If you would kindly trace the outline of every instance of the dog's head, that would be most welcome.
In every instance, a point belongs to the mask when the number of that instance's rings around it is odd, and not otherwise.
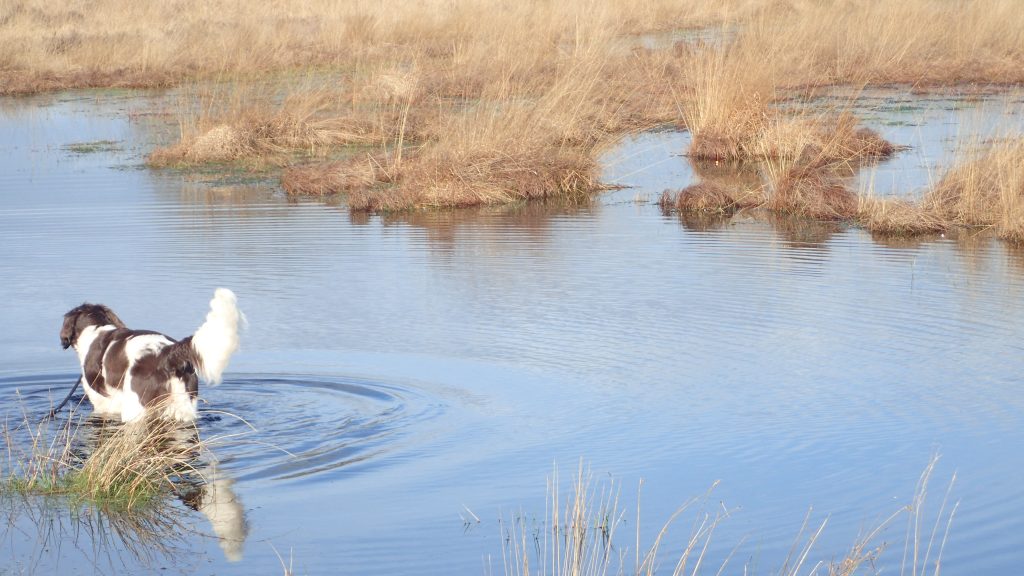
[[[112,325],[116,328],[125,328],[125,324],[121,320],[113,311],[103,305],[85,303],[65,313],[62,328],[60,332],[61,345],[65,349],[73,345],[83,330],[90,326],[97,326]]]

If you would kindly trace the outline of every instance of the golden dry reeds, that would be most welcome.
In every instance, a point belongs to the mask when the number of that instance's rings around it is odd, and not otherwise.
[[[873,233],[890,236],[914,236],[940,233],[953,228],[967,228],[993,230],[1000,238],[1014,242],[1024,242],[1024,138],[1010,137],[988,142],[976,141],[965,144],[960,152],[961,161],[947,170],[919,201],[877,198],[869,193],[861,197],[858,209],[858,221]]]
[[[1024,241],[1024,137],[997,140],[980,148],[976,143],[967,153],[967,159],[944,174],[935,187],[926,194],[922,204],[923,209],[955,225],[993,228],[1001,238],[1016,241]]]
[[[869,232],[883,236],[914,236],[943,233],[949,226],[946,220],[924,209],[917,203],[897,198],[880,198],[872,196],[860,196],[857,211],[857,219]]]
[[[182,114],[180,141],[170,146],[156,149],[148,158],[148,163],[153,166],[262,161],[285,163],[295,156],[323,157],[338,147],[367,144],[379,141],[397,123],[395,107],[385,99],[374,100],[374,104],[386,106],[369,109],[360,114],[340,112],[353,107],[353,100],[340,93],[323,87],[287,94],[280,103],[274,103],[274,92],[267,90],[249,89],[236,85],[226,90],[213,90],[201,95],[186,95],[199,101],[182,105],[191,106],[193,111]]]
[[[774,179],[772,189],[765,207],[775,212],[794,215],[819,220],[848,220],[856,214],[858,204],[857,195],[843,184],[838,178],[824,170],[816,169],[802,169],[789,169],[779,177]]]
[[[675,194],[666,190],[659,200],[659,204],[663,211],[669,212],[674,210],[681,213],[726,214],[745,208],[754,208],[764,204],[763,188],[759,187],[750,189],[726,184],[713,179],[709,179],[686,187]]]
[[[534,31],[546,42],[550,28],[558,31],[557,43],[546,45],[553,51],[575,34],[575,20],[587,18],[589,13],[610,10],[628,31],[670,30],[716,22],[728,14],[749,14],[770,4],[770,0],[691,0],[685,3],[657,0],[638,6],[634,2],[508,3],[496,0],[416,1],[404,0],[390,3],[281,0],[272,3],[245,5],[225,0],[140,3],[123,0],[101,0],[85,6],[70,1],[12,0],[0,4],[0,93],[22,93],[71,88],[123,86],[164,86],[195,79],[243,78],[314,69],[350,70],[409,51],[430,55],[451,55],[470,75],[479,63],[489,70],[486,51],[473,42],[478,30],[492,33],[494,61],[511,58],[521,66],[509,74],[530,74],[537,61],[529,56],[533,50],[513,41]]]
[[[190,439],[196,435],[194,427],[190,430],[176,422],[154,418],[126,424],[101,440],[84,461],[69,474],[69,492],[76,497],[129,510],[174,490],[174,478],[178,475],[195,471],[193,465],[199,453],[198,444]]]
[[[351,209],[389,211],[421,207],[462,207],[502,203],[553,196],[580,198],[599,188],[596,157],[601,148],[611,143],[616,135],[606,127],[622,120],[628,95],[618,98],[612,108],[603,78],[615,27],[598,14],[587,23],[593,28],[548,64],[543,72],[533,77],[516,74],[516,65],[478,78],[480,97],[472,103],[448,108],[432,122],[425,123],[405,107],[396,132],[379,143],[376,150],[355,155],[351,160],[320,166],[313,165],[290,170],[286,179],[290,193],[348,192]],[[420,142],[410,146],[407,131],[419,130]]]
[[[598,152],[623,134],[667,123],[686,126],[694,135],[690,156],[709,159],[813,158],[818,162],[849,162],[891,154],[894,147],[841,112],[791,114],[779,103],[812,94],[818,86],[904,82],[918,86],[964,82],[1008,83],[1024,80],[1024,13],[1010,0],[977,3],[942,0],[877,1],[747,0],[652,0],[641,5],[624,0],[510,4],[499,0],[435,0],[388,3],[283,0],[251,6],[221,0],[139,4],[120,0],[99,0],[86,9],[68,1],[12,0],[0,5],[0,94],[86,86],[162,86],[198,82],[197,94],[184,90],[179,141],[152,154],[150,163],[160,166],[221,162],[289,166],[285,184],[290,194],[350,193],[360,208],[377,209],[484,204],[600,190],[592,171]],[[798,178],[798,192],[811,187]],[[359,172],[369,164],[371,178]]]

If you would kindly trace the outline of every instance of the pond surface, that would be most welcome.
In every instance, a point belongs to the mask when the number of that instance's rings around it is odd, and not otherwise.
[[[910,501],[918,478],[934,454],[941,454],[925,517],[930,527],[951,476],[958,475],[950,497],[961,501],[943,557],[942,574],[1004,575],[1019,572],[1024,528],[1024,250],[982,237],[886,243],[844,226],[740,215],[724,222],[681,220],[650,203],[666,188],[682,188],[696,177],[685,157],[686,134],[648,134],[627,141],[607,157],[607,180],[633,185],[584,206],[529,205],[503,209],[383,216],[352,215],[342,205],[287,200],[273,184],[240,177],[232,181],[142,168],[144,155],[167,135],[160,94],[76,93],[0,103],[0,354],[0,401],[9,421],[46,411],[76,378],[77,360],[57,342],[62,313],[85,300],[108,304],[130,325],[184,337],[200,325],[215,287],[232,287],[250,323],[222,385],[202,388],[200,436],[224,438],[206,459],[211,480],[199,505],[181,506],[171,535],[141,545],[128,520],[36,502],[7,502],[0,572],[249,574],[281,571],[282,560],[300,574],[501,574],[500,517],[544,518],[547,479],[556,465],[565,486],[582,458],[597,482],[615,481],[626,509],[623,547],[632,547],[637,486],[643,478],[641,539],[649,544],[674,509],[720,480],[709,505],[734,511],[715,531],[706,561],[709,574],[735,549],[728,573],[777,574],[810,507],[812,522],[830,521],[811,555],[813,562],[842,556],[862,532]],[[900,571],[906,523],[885,532],[884,573]],[[668,573],[693,520],[687,516],[661,552]]]

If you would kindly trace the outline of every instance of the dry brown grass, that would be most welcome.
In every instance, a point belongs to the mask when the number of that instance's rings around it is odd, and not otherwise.
[[[998,139],[992,142],[973,141],[966,144],[960,154],[964,159],[947,171],[919,202],[896,199],[881,199],[868,194],[861,198],[858,210],[858,219],[870,232],[892,236],[914,236],[940,233],[955,228],[966,228],[992,230],[1001,238],[1015,242],[1024,241],[1024,138],[1014,137]]]
[[[947,172],[923,200],[923,209],[954,225],[993,228],[1001,238],[1016,241],[1024,241],[1024,138],[1001,139],[988,145],[974,144],[971,150],[963,154],[967,159]]]
[[[1001,82],[1024,81],[1024,17],[1011,0],[977,3],[931,0],[892,3],[867,0],[652,0],[639,5],[625,0],[554,3],[509,3],[498,0],[431,0],[388,3],[279,0],[254,6],[222,1],[177,0],[142,5],[124,0],[98,0],[86,9],[69,1],[9,0],[0,6],[0,93],[17,93],[78,86],[165,86],[202,80],[203,89],[184,90],[179,141],[151,155],[153,165],[184,165],[214,162],[301,164],[286,172],[285,184],[290,194],[350,193],[358,207],[376,209],[487,204],[599,190],[592,168],[598,153],[621,135],[668,122],[686,126],[693,134],[692,157],[719,159],[784,158],[789,163],[851,163],[892,153],[893,147],[840,110],[816,113],[784,111],[779,102],[814,94],[814,88],[831,84]],[[671,32],[710,26],[703,42],[673,41]],[[802,198],[819,183],[796,179],[793,197]],[[370,148],[350,163],[337,159],[352,156],[351,145]]]
[[[823,170],[817,169],[798,169],[789,170],[774,180],[766,207],[773,211],[785,214],[791,214],[818,220],[846,220],[852,218],[857,212],[858,201],[857,194],[849,189],[835,176]]]
[[[319,69],[352,70],[403,54],[448,57],[453,88],[464,85],[457,77],[474,78],[478,72],[504,68],[508,79],[530,75],[548,54],[574,41],[578,26],[593,14],[610,13],[625,31],[636,33],[701,25],[721,20],[725,15],[750,14],[771,3],[767,0],[691,0],[685,3],[657,0],[638,6],[631,2],[509,3],[496,0],[424,1],[403,0],[387,3],[280,0],[252,5],[225,0],[179,0],[142,4],[125,0],[100,0],[85,6],[72,1],[10,0],[0,4],[0,92],[9,94],[78,87],[129,86],[164,86],[198,78],[251,78],[272,73]],[[489,34],[490,51],[477,40]]]
[[[985,5],[927,0],[896,3],[863,1],[843,2],[783,2],[728,29],[719,41],[694,47],[692,57],[682,65],[686,91],[680,102],[684,120],[694,137],[689,156],[700,159],[767,162],[770,196],[766,209],[821,219],[849,219],[858,213],[857,196],[845,186],[843,179],[867,161],[892,155],[898,148],[864,127],[844,109],[819,111],[788,105],[814,95],[817,88],[842,83],[858,86],[896,82],[926,85],[972,81],[1008,83],[1024,80],[1022,69],[1009,63],[1024,59],[1024,36],[1017,26],[1024,16],[1016,13],[1011,1],[998,1]],[[902,204],[884,205],[876,202],[863,207],[863,220],[874,230],[936,231],[937,212],[912,209]],[[1013,238],[1014,216],[1004,216],[1000,235]],[[714,198],[694,196],[700,206]],[[996,209],[992,196],[981,200]],[[959,193],[946,193],[946,203]]]
[[[73,504],[90,503],[103,507],[127,511],[162,499],[175,490],[175,480],[179,475],[194,472],[193,464],[202,445],[195,436],[195,429],[162,419],[147,419],[124,425],[78,426],[69,421],[53,430],[46,421],[33,425],[26,414],[20,425],[13,427],[5,424],[1,432],[8,450],[7,467],[0,482],[0,493],[60,496],[68,497]],[[93,436],[83,451],[81,436]]]
[[[180,139],[176,144],[155,150],[148,159],[149,165],[158,166],[261,161],[275,163],[286,163],[296,156],[323,157],[341,147],[376,143],[389,136],[399,121],[400,107],[388,97],[374,98],[371,105],[367,105],[348,94],[322,86],[287,94],[279,103],[275,103],[276,93],[266,88],[247,88],[238,84],[225,88],[206,89],[200,94],[185,93],[182,105],[191,109],[181,114]],[[351,111],[360,106],[358,114]]]
[[[857,214],[858,221],[870,232],[883,236],[913,236],[943,233],[949,226],[948,222],[923,208],[918,204],[907,200],[894,198],[886,199],[870,196],[864,196],[859,199]]]
[[[764,205],[763,187],[748,188],[727,184],[713,179],[709,179],[689,186],[675,194],[665,190],[658,203],[664,211],[669,212],[673,210],[683,213],[698,213],[727,214],[743,208],[752,208]]]
[[[582,199],[595,189],[597,166],[590,157],[568,150],[541,150],[525,148],[521,150],[459,151],[452,153],[440,150],[431,155],[412,157],[400,168],[398,184],[392,186],[360,188],[349,194],[349,206],[355,210],[390,211],[419,207],[449,208],[508,203],[555,196]]]

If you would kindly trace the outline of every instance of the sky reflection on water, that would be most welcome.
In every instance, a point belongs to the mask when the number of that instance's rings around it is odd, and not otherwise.
[[[189,536],[188,545],[205,572],[241,575],[280,567],[274,549],[293,552],[298,573],[480,573],[501,548],[496,518],[504,510],[543,515],[545,479],[557,462],[566,480],[582,457],[599,477],[614,476],[630,503],[638,480],[644,478],[645,539],[653,536],[673,509],[721,479],[714,497],[739,510],[717,530],[710,555],[719,560],[745,537],[737,558],[770,573],[780,565],[809,507],[832,520],[816,551],[824,559],[844,552],[860,531],[906,502],[932,453],[940,452],[939,478],[959,472],[955,495],[962,501],[943,563],[948,573],[1003,574],[1016,571],[1024,522],[1022,370],[1024,251],[984,238],[877,241],[858,228],[743,215],[719,221],[682,220],[640,200],[686,185],[695,171],[683,156],[686,134],[649,134],[630,139],[607,159],[609,180],[635,185],[586,206],[546,205],[382,217],[349,214],[344,206],[286,200],[269,185],[212,186],[177,173],[138,169],[142,154],[162,132],[122,113],[137,101],[97,95],[89,99],[48,97],[46,108],[25,104],[0,116],[0,270],[4,308],[0,316],[0,394],[9,406],[16,387],[42,408],[76,372],[76,361],[56,343],[60,316],[83,299],[108,304],[131,326],[186,336],[200,323],[214,286],[233,288],[251,324],[223,385],[202,391],[209,409],[242,415],[257,431],[218,455],[246,514],[249,530],[241,561],[228,563],[215,538]],[[65,149],[68,143],[117,140],[119,151],[84,156]],[[228,419],[201,422],[201,434],[235,430]],[[468,507],[483,521],[467,533],[460,517]],[[891,573],[899,565],[898,551],[882,563]],[[889,538],[902,542],[902,525]]]

